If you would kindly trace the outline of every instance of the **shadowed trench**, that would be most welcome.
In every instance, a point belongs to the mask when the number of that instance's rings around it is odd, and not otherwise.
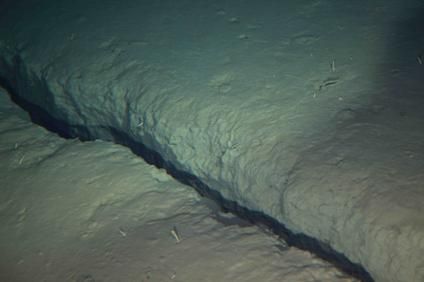
[[[190,18],[188,1],[180,7],[171,3],[167,14],[165,1],[143,17],[143,31],[130,31],[121,38],[113,37],[132,26],[136,9],[118,10],[126,17],[112,16],[109,30],[101,22],[108,18],[106,12],[94,21],[82,15],[38,37],[25,30],[10,36],[10,50],[0,45],[0,72],[0,83],[10,94],[12,100],[29,114],[33,122],[66,139],[78,139],[83,142],[99,139],[123,145],[150,164],[163,169],[176,180],[192,187],[201,195],[215,201],[223,210],[271,231],[292,246],[311,252],[335,265],[346,273],[363,281],[382,281],[421,274],[411,271],[420,261],[408,262],[407,248],[414,249],[413,257],[419,257],[419,243],[415,245],[415,233],[408,233],[407,228],[416,228],[419,237],[421,223],[413,221],[419,210],[423,112],[423,39],[419,32],[423,27],[423,5],[412,1],[399,9],[399,3],[374,1],[363,6],[351,3],[334,5],[327,1],[292,3],[280,11],[276,1],[268,17],[258,17],[267,7],[201,4],[191,7],[205,12]],[[95,30],[100,36],[91,38],[89,33],[75,33],[75,26],[86,26],[85,31]],[[337,19],[321,16],[330,13],[344,15]],[[360,28],[353,16],[362,12]],[[408,196],[405,191],[415,191],[418,196]],[[52,8],[63,12],[62,4]],[[49,27],[47,19],[40,29]],[[92,45],[84,45],[87,37]],[[113,9],[117,3],[108,2]],[[204,28],[209,36],[201,33]]]

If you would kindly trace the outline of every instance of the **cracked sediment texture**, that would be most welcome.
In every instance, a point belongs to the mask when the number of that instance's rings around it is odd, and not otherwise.
[[[279,221],[294,233],[302,233],[326,243],[355,263],[361,264],[376,281],[424,281],[424,197],[422,168],[424,164],[422,124],[424,119],[419,110],[411,106],[409,115],[399,121],[397,108],[379,96],[373,97],[363,96],[376,86],[363,77],[371,77],[376,70],[368,67],[368,57],[358,52],[357,46],[350,52],[355,59],[340,62],[332,74],[326,59],[338,54],[328,52],[328,43],[335,36],[350,49],[352,41],[377,31],[371,27],[335,35],[326,29],[332,22],[323,22],[321,26],[305,27],[292,17],[287,18],[272,35],[267,33],[281,16],[272,13],[258,23],[249,17],[257,7],[237,9],[236,4],[221,11],[218,4],[174,4],[166,2],[145,7],[130,7],[137,4],[93,1],[86,5],[81,0],[71,5],[76,9],[47,2],[25,6],[11,5],[0,25],[13,31],[4,35],[0,47],[0,75],[3,82],[21,99],[46,112],[69,133],[86,137],[114,140],[118,133],[144,145],[157,152],[177,169],[194,175],[225,198],[251,210],[261,212]],[[287,16],[309,7],[310,16],[318,17],[322,9],[340,9],[336,12],[350,14],[354,7],[310,6],[299,4],[287,6]],[[225,16],[238,12],[240,21],[247,19],[243,26]],[[366,19],[379,15],[360,15]],[[378,52],[370,47],[369,53]]]

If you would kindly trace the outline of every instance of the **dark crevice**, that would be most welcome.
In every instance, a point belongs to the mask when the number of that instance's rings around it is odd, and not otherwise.
[[[204,183],[194,175],[177,169],[172,163],[168,162],[158,153],[150,149],[143,144],[135,141],[126,133],[115,128],[102,127],[89,129],[83,126],[71,126],[66,122],[52,117],[47,111],[40,107],[24,100],[14,93],[14,89],[5,81],[0,80],[0,84],[8,91],[13,101],[26,111],[28,112],[33,122],[53,132],[66,139],[77,138],[83,141],[91,141],[99,138],[108,141],[112,141],[127,147],[135,154],[143,158],[146,162],[159,168],[163,168],[173,177],[180,182],[195,188],[200,195],[211,199],[218,203],[224,212],[230,212],[251,223],[265,227],[285,241],[291,246],[314,253],[319,257],[333,264],[345,273],[365,282],[370,282],[374,281],[367,271],[361,265],[353,263],[344,255],[333,250],[331,246],[309,236],[293,233],[282,224],[269,216],[260,212],[249,210],[239,205],[235,202],[224,199],[221,194]]]

